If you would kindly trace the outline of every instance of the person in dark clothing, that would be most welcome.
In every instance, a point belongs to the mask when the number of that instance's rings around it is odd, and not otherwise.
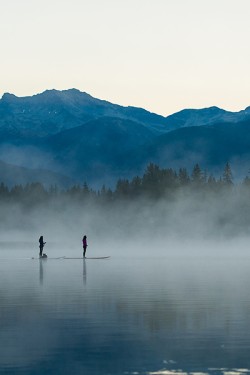
[[[39,250],[40,248],[39,256],[42,257],[43,255],[43,251],[44,245],[47,243],[43,241],[43,236],[40,236],[39,241]]]
[[[82,240],[83,248],[83,258],[85,258],[86,250],[88,245],[87,244],[87,237],[88,236],[84,235]]]

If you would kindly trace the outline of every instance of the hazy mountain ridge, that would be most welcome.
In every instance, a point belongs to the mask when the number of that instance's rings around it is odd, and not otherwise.
[[[145,167],[146,164],[151,161],[163,166],[177,169],[183,167],[190,169],[195,163],[199,163],[203,169],[207,169],[211,173],[220,174],[227,161],[232,164],[234,175],[237,178],[246,176],[249,172],[250,158],[250,119],[237,123],[221,123],[197,127],[185,127],[165,134],[158,137],[150,143],[149,143],[139,150],[134,155],[135,164]]]
[[[100,183],[103,178],[107,176],[106,181],[115,180],[126,167],[126,155],[138,148],[151,141],[154,132],[153,132],[143,125],[132,121],[118,118],[103,117],[99,119],[91,121],[72,129],[65,130],[57,134],[35,139],[31,138],[13,138],[12,142],[10,137],[4,139],[0,148],[0,158],[15,165],[15,159],[20,164],[27,167],[49,169],[61,174],[69,176],[73,179],[80,181],[90,181],[94,182],[98,180]]]
[[[250,118],[250,112],[249,108],[238,112],[232,112],[226,111],[217,107],[209,107],[211,108],[197,109],[185,109],[179,112],[169,116],[166,118],[167,122],[168,129],[175,130],[182,127],[196,126],[211,125],[223,122],[227,123],[231,122],[233,123],[242,121],[246,120]]]
[[[103,117],[114,117],[126,119],[142,123],[146,126],[151,126],[161,131],[164,126],[164,117],[159,115],[154,114],[140,108],[130,107],[124,107],[102,100],[94,98],[90,95],[75,89],[61,91],[53,90],[48,90],[40,94],[29,97],[23,97],[19,98],[12,94],[4,94],[0,102],[0,130],[16,133],[19,131],[19,135],[35,135],[40,137],[56,133],[79,126],[87,122]]]
[[[18,97],[12,94],[5,93],[0,101],[0,130],[21,135],[40,137],[56,133],[79,126],[87,122],[103,117],[115,117],[138,122],[149,128],[159,134],[163,132],[171,131],[181,127],[206,125],[221,122],[235,122],[244,120],[250,117],[250,111],[249,107],[244,110],[237,112],[231,112],[215,107],[200,109],[185,109],[166,117],[150,112],[144,109],[131,106],[126,107],[95,98],[88,94],[75,89],[70,89],[61,91],[55,90],[48,90],[44,92],[33,96],[23,97]]]
[[[12,94],[4,94],[0,102],[0,160],[13,164],[36,169],[50,170],[54,172],[80,182],[87,181],[93,183],[113,183],[118,177],[130,177],[137,173],[141,173],[147,164],[152,161],[166,167],[184,167],[191,168],[197,161],[204,167],[214,171],[222,168],[225,162],[230,161],[236,166],[240,166],[242,173],[246,173],[247,164],[250,159],[250,107],[238,112],[229,112],[217,107],[213,107],[201,109],[186,109],[167,117],[161,116],[136,107],[124,107],[102,100],[97,99],[88,94],[75,89],[61,91],[51,90],[29,97],[19,98]],[[39,173],[34,173],[34,181],[39,177]],[[5,180],[6,173],[2,173],[1,178]],[[50,181],[56,181],[55,175]],[[62,179],[57,176],[60,185]]]
[[[49,170],[41,169],[32,169],[14,165],[9,164],[4,162],[0,160],[0,170],[1,182],[3,182],[9,186],[18,185],[24,185],[28,183],[36,182],[40,182],[47,188],[53,185],[58,185],[62,187],[68,187],[73,184],[74,181],[68,177],[65,176],[58,173],[53,172]]]
[[[154,162],[163,167],[169,167],[176,168],[185,167],[190,170],[196,163],[200,163],[201,167],[212,173],[221,173],[227,161],[231,163],[236,177],[244,176],[249,172],[250,150],[250,120],[238,123],[221,123],[213,125],[197,127],[185,127],[153,138],[150,132],[143,126],[126,120],[120,120],[120,127],[117,126],[117,119],[111,118],[106,118],[90,122],[81,126],[44,139],[44,144],[40,146],[45,151],[53,156],[59,172],[70,176],[81,181],[88,181],[92,183],[111,183],[120,177],[126,178],[142,173],[148,163]],[[135,132],[135,124],[138,126]]]

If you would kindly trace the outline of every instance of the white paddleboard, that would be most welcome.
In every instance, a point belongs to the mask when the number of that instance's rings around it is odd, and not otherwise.
[[[60,259],[64,259],[64,257],[49,257],[51,258],[47,257],[31,257],[33,258],[29,258],[27,259],[38,260],[46,260],[50,259],[51,260]]]
[[[63,257],[63,259],[67,259],[65,260],[70,259],[107,259],[111,257],[109,256],[106,256],[102,257],[84,257],[86,258],[80,257]]]

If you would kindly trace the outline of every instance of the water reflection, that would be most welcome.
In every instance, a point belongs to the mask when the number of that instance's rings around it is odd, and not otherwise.
[[[250,284],[250,260],[205,260],[137,259],[119,259],[111,258],[110,262],[100,261],[52,259],[47,261],[26,259],[21,260],[0,261],[0,343],[1,347],[0,366],[0,373],[51,374],[71,374],[116,375],[137,373],[143,375],[205,374],[234,375],[249,373],[250,363],[250,294],[246,286]]]
[[[44,275],[43,268],[43,260],[41,259],[39,259],[39,275],[40,285],[43,285],[43,279]]]
[[[87,270],[86,261],[84,257],[83,260],[83,284],[86,285],[87,279]]]

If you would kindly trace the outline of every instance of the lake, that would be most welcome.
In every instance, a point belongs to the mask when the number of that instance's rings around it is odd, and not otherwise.
[[[21,250],[10,246],[0,246],[0,310],[1,318],[0,343],[1,347],[0,364],[0,374],[93,374],[113,375],[128,374],[181,374],[185,373],[220,374],[247,374],[250,370],[250,256],[235,253],[232,257],[224,253],[220,256],[203,254],[176,256],[174,254],[138,256],[113,252],[111,258],[105,260],[49,259],[45,260],[31,259],[35,254],[29,246],[22,245]],[[58,256],[62,252],[58,249],[53,254]]]

